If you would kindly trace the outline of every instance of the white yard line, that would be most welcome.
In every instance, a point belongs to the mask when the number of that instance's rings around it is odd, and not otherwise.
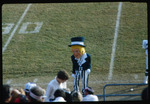
[[[112,79],[113,71],[114,63],[115,53],[117,41],[118,34],[119,26],[120,19],[122,6],[122,2],[120,2],[118,8],[118,12],[117,17],[115,30],[114,39],[112,50],[111,57],[110,66],[109,71],[108,80],[111,80]]]
[[[20,24],[25,16],[27,12],[32,4],[28,4],[28,5],[23,14],[19,20],[11,34],[8,39],[6,43],[3,48],[2,52],[4,52],[6,49],[11,40],[15,33]]]

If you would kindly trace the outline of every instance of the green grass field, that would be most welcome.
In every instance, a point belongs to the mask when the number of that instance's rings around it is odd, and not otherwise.
[[[51,77],[55,76],[58,71],[62,69],[66,69],[71,76],[72,66],[70,56],[73,54],[68,46],[71,42],[70,38],[77,36],[84,36],[85,38],[86,52],[90,54],[92,59],[92,63],[91,74],[90,78],[96,80],[100,81],[104,80],[107,81],[109,70],[113,43],[118,9],[118,2],[104,2],[94,3],[58,3],[36,4],[32,4],[30,8],[23,19],[18,27],[6,49],[2,55],[2,65],[3,83],[6,83],[8,79],[13,79],[28,78],[44,78]],[[142,47],[142,41],[147,39],[147,3],[135,3],[123,2],[119,27],[115,56],[113,72],[113,76],[118,76],[112,79],[114,80],[119,80],[121,75],[127,75],[126,78],[129,76],[134,77],[133,74],[138,74],[143,75],[137,80],[144,80],[145,66],[146,68],[145,62],[146,58],[145,51]],[[3,48],[28,4],[4,4],[2,7],[2,23],[13,23],[14,25],[8,34],[2,34],[2,46]],[[35,33],[18,33],[22,28],[23,24],[28,22],[33,23],[38,22],[42,22],[43,24],[39,32]],[[32,24],[27,27],[26,31],[33,31],[36,25]],[[22,81],[17,81],[14,83],[20,83],[24,84],[28,81],[26,80]],[[49,80],[44,83],[48,83],[51,80],[47,79]],[[2,25],[3,28],[6,25]],[[4,29],[1,30],[4,32]]]

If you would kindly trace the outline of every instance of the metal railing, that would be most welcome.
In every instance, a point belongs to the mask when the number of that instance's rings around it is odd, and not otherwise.
[[[106,94],[106,87],[111,86],[132,86],[130,85],[134,86],[132,85],[140,86],[147,85],[149,84],[141,83],[126,83],[128,84],[124,83],[126,84],[106,84],[103,88],[103,95],[96,95],[99,97],[103,97],[104,101],[106,101],[106,97],[109,96],[141,96],[141,94]]]

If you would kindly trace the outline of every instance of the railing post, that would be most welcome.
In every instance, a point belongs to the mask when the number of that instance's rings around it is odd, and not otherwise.
[[[106,100],[106,96],[140,96],[142,94],[111,94],[107,95],[106,92],[105,88],[108,86],[117,86],[130,85],[139,85],[139,86],[143,85],[147,85],[149,84],[141,83],[130,83],[126,84],[106,84],[103,88],[103,96],[104,102]]]
[[[105,96],[106,98],[105,94],[105,90],[106,84],[103,89],[103,98],[105,102]]]

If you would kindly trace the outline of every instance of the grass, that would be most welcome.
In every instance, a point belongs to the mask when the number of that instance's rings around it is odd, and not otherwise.
[[[72,54],[68,46],[70,43],[70,38],[76,36],[84,36],[85,38],[86,52],[91,54],[92,60],[92,74],[108,74],[109,70],[110,61],[116,21],[117,14],[118,4],[117,2],[113,2],[109,3],[71,3],[34,4],[30,8],[7,48],[3,55],[2,59],[3,67],[3,79],[10,78],[14,78],[36,76],[46,76],[50,73],[56,74],[58,70],[65,69],[71,76],[72,66],[70,57]],[[142,47],[142,40],[147,39],[147,8],[145,3],[131,3],[125,2],[123,4],[117,44],[114,69],[115,74],[126,73],[143,73],[145,70],[145,51]],[[25,8],[26,8],[27,4],[8,4],[2,6],[2,23],[16,23],[19,19]],[[43,25],[39,33],[33,34],[19,34],[18,31],[24,22],[43,22]],[[2,45],[4,45],[10,34],[6,35],[2,35]]]
[[[116,55],[116,59],[114,63],[115,63],[115,71],[116,73],[118,68],[119,69],[124,73],[137,73],[144,72],[145,70],[145,57],[146,59],[145,51],[146,50],[142,49],[142,41],[146,39],[147,39],[147,22],[146,24],[147,19],[146,8],[142,6],[139,5],[142,5],[137,3],[136,5],[135,5],[131,3],[127,5],[126,6],[126,2],[123,6],[122,14],[121,18],[119,34],[118,43],[116,44],[120,44],[117,46]],[[142,14],[146,13],[145,14],[145,15]],[[130,8],[131,7],[133,8]]]

